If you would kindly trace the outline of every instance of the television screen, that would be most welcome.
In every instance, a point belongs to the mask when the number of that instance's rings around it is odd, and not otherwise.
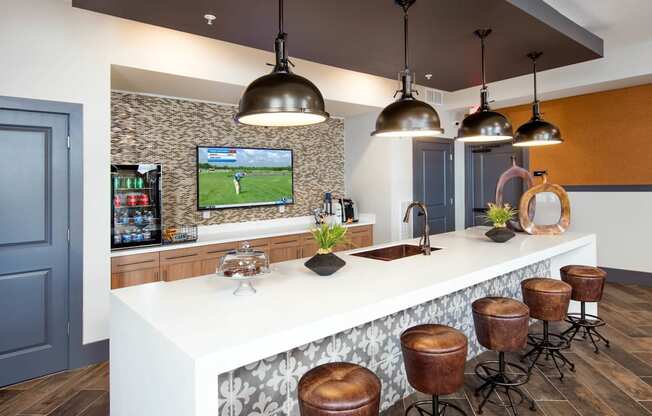
[[[199,146],[197,150],[197,177],[198,209],[204,210],[265,205],[284,205],[293,203],[293,150],[285,149],[238,148],[230,147],[205,147]]]

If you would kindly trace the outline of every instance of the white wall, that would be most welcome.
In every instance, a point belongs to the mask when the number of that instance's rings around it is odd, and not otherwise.
[[[650,216],[652,209],[652,192],[570,192],[571,211],[571,230],[582,232],[592,232],[597,234],[598,246],[598,265],[607,267],[645,272],[652,272],[652,257],[650,253],[652,230],[652,220]]]
[[[404,226],[402,220],[405,209],[405,203],[413,200],[413,160],[412,140],[408,138],[391,138],[371,137],[379,111],[345,119],[345,150],[346,190],[348,195],[359,203],[361,212],[375,212],[377,220],[374,231],[374,241],[380,243],[411,237],[411,226]],[[456,228],[464,229],[464,183],[463,146],[455,145],[456,158],[455,169]],[[444,137],[453,137],[457,132],[449,113],[438,108],[445,132]],[[460,159],[462,166],[458,166]],[[458,157],[460,151],[462,156]]]
[[[109,194],[110,104],[110,68],[113,64],[244,86],[270,69],[264,64],[272,59],[271,53],[73,8],[64,0],[2,0],[2,12],[0,16],[0,56],[4,57],[0,81],[0,95],[79,103],[83,104],[84,122],[84,337],[86,343],[108,338],[108,318],[110,215],[107,199]],[[390,102],[396,85],[395,81],[295,59],[297,73],[308,77],[319,86],[326,99],[380,107]]]

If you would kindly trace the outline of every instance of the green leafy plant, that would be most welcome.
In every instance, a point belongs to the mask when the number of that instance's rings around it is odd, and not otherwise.
[[[327,224],[323,224],[318,228],[314,228],[311,232],[319,247],[317,254],[327,254],[332,252],[334,247],[345,240],[347,228],[339,224],[335,224],[331,226]]]
[[[482,215],[484,219],[492,223],[494,227],[501,228],[506,227],[507,222],[513,218],[514,218],[517,213],[517,210],[513,208],[508,204],[505,204],[501,206],[493,203],[489,203],[488,208],[485,215]]]

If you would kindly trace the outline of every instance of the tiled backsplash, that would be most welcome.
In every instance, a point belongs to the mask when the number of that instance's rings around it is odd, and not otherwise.
[[[471,308],[472,301],[487,296],[502,296],[521,299],[520,282],[525,278],[550,275],[550,261],[546,260],[411,308],[305,345],[218,376],[220,416],[256,416],[287,415],[298,416],[297,387],[300,377],[311,368],[323,363],[341,361],[357,363],[369,368],[378,375],[382,383],[381,410],[386,409],[399,399],[414,392],[407,382],[404,370],[399,338],[403,330],[415,325],[425,323],[439,323],[454,327],[464,332],[469,340],[469,359],[484,351],[476,340]]]
[[[255,127],[237,125],[233,119],[237,107],[208,103],[117,92],[112,92],[111,149],[111,163],[161,163],[163,171],[163,221],[168,224],[199,224],[204,225],[310,215],[312,209],[320,206],[324,192],[329,191],[342,196],[344,192],[344,135],[343,120],[331,119],[324,123],[306,127],[278,128]],[[287,207],[285,212],[281,213],[274,207],[260,207],[244,209],[227,209],[214,212],[209,220],[200,218],[196,209],[196,145],[280,148],[292,148],[294,155],[294,180],[295,204]]]

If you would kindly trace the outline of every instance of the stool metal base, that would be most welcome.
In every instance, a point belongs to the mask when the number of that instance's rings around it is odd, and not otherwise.
[[[563,381],[564,375],[561,368],[567,365],[571,371],[575,372],[575,365],[562,354],[561,350],[569,348],[568,340],[561,335],[553,334],[549,333],[549,321],[543,321],[543,334],[530,334],[528,344],[534,347],[520,358],[522,362],[528,358],[532,359],[528,369],[530,374],[534,366],[547,368],[543,364],[539,362],[542,354],[547,362],[551,360],[559,374],[559,379]],[[554,367],[548,366],[549,369]]]
[[[516,364],[507,362],[505,360],[504,352],[499,352],[499,361],[485,361],[478,364],[475,368],[475,373],[484,383],[475,390],[474,394],[478,396],[483,392],[483,399],[478,408],[478,414],[482,414],[484,406],[488,402],[498,406],[510,408],[515,416],[518,415],[517,407],[526,400],[529,404],[529,409],[535,411],[536,409],[534,400],[525,392],[519,386],[526,384],[529,380],[529,372],[524,368]],[[490,398],[494,392],[498,394],[502,390],[507,397],[507,403],[500,401],[496,401]],[[511,394],[515,394],[518,401],[514,401]],[[507,371],[511,369],[517,371]]]
[[[610,342],[601,334],[597,330],[597,328],[606,325],[606,322],[598,316],[587,314],[585,310],[585,302],[581,302],[581,313],[569,313],[565,321],[573,325],[561,334],[561,336],[566,337],[567,333],[571,335],[567,337],[569,346],[579,332],[584,331],[583,338],[585,339],[588,337],[593,345],[594,349],[594,353],[599,354],[599,349],[597,343],[601,341],[605,343],[606,348],[610,348]]]
[[[448,409],[451,409],[460,415],[467,416],[465,412],[459,407],[451,403],[439,399],[439,396],[432,396],[432,400],[423,400],[412,403],[405,411],[405,415],[408,416],[408,415],[412,409],[416,409],[420,416],[445,416],[448,414],[455,414],[453,413],[447,413]]]

